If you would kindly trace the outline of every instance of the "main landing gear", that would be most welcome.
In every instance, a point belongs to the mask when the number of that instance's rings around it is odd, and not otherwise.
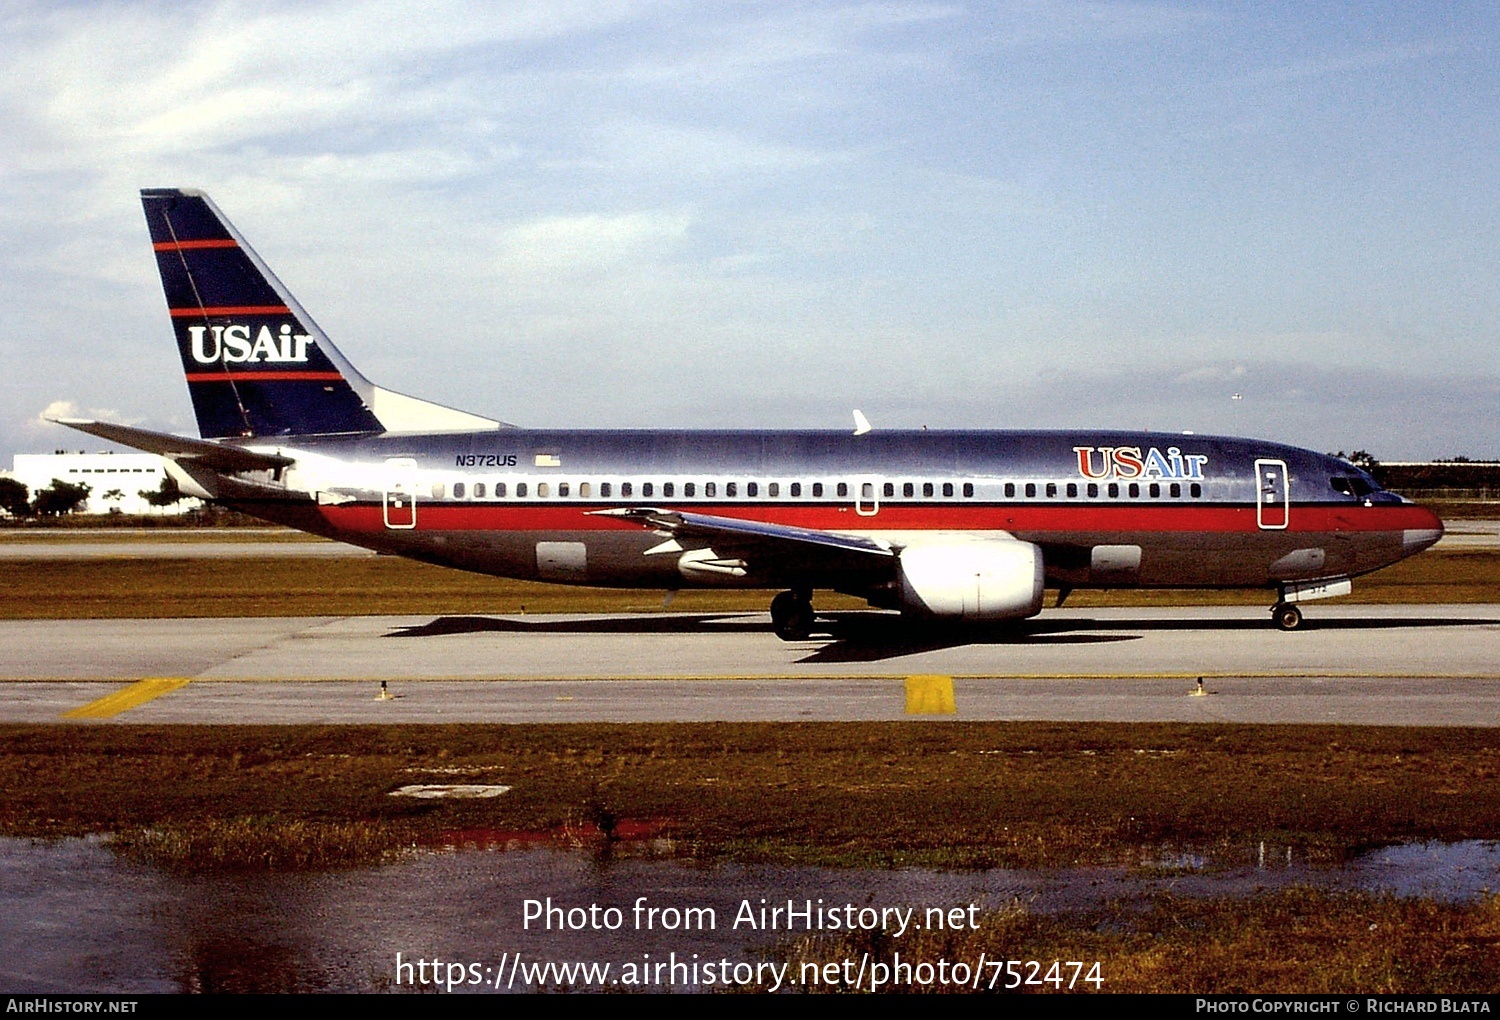
[[[815,621],[815,614],[811,604],[811,591],[789,591],[778,594],[772,601],[770,611],[774,633],[784,641],[800,641],[810,637]]]
[[[1284,631],[1291,631],[1299,628],[1303,621],[1303,615],[1298,607],[1290,603],[1278,602],[1271,610],[1273,622],[1276,627]]]

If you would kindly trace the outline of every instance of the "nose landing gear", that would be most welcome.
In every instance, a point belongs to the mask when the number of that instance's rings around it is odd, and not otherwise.
[[[1284,631],[1291,631],[1299,628],[1303,622],[1303,615],[1298,607],[1290,603],[1278,602],[1271,610],[1272,619],[1276,627]]]
[[[801,641],[810,636],[815,620],[810,591],[789,591],[780,592],[773,600],[770,609],[774,634],[785,641]]]

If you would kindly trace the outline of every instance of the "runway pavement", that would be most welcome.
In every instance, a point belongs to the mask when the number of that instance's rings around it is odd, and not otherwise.
[[[1019,626],[989,630],[912,631],[889,613],[832,614],[826,635],[791,645],[775,639],[764,614],[710,614],[51,621],[0,621],[0,722],[51,722],[63,716],[121,722],[231,722],[650,721],[940,718],[1064,720],[1306,722],[1500,726],[1500,605],[1399,606],[1309,606],[1306,630],[1286,634],[1270,628],[1263,608],[1057,609]],[[389,700],[376,700],[381,679],[388,683]]]

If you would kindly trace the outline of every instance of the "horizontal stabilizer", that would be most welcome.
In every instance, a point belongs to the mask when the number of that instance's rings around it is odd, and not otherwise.
[[[207,440],[195,439],[110,423],[81,419],[50,419],[59,424],[124,445],[177,460],[189,460],[218,471],[231,472],[258,470],[272,470],[294,463],[293,459],[277,455],[256,452]]]

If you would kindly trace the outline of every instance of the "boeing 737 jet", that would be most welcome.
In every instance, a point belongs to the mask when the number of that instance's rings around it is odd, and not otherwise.
[[[641,588],[784,588],[769,604],[774,632],[791,641],[814,632],[813,590],[834,589],[923,620],[1020,620],[1040,613],[1046,588],[1059,589],[1058,603],[1074,588],[1263,588],[1274,593],[1273,621],[1287,631],[1302,623],[1299,602],[1349,593],[1352,579],[1426,549],[1443,535],[1437,515],[1379,487],[1369,475],[1344,460],[1273,442],[1190,434],[1108,431],[883,431],[860,424],[854,431],[533,430],[423,401],[374,385],[356,370],[207,197],[189,189],[148,189],[141,197],[201,439],[193,439],[98,421],[64,420],[83,432],[162,455],[182,492],[332,539],[464,570],[558,583]]]

